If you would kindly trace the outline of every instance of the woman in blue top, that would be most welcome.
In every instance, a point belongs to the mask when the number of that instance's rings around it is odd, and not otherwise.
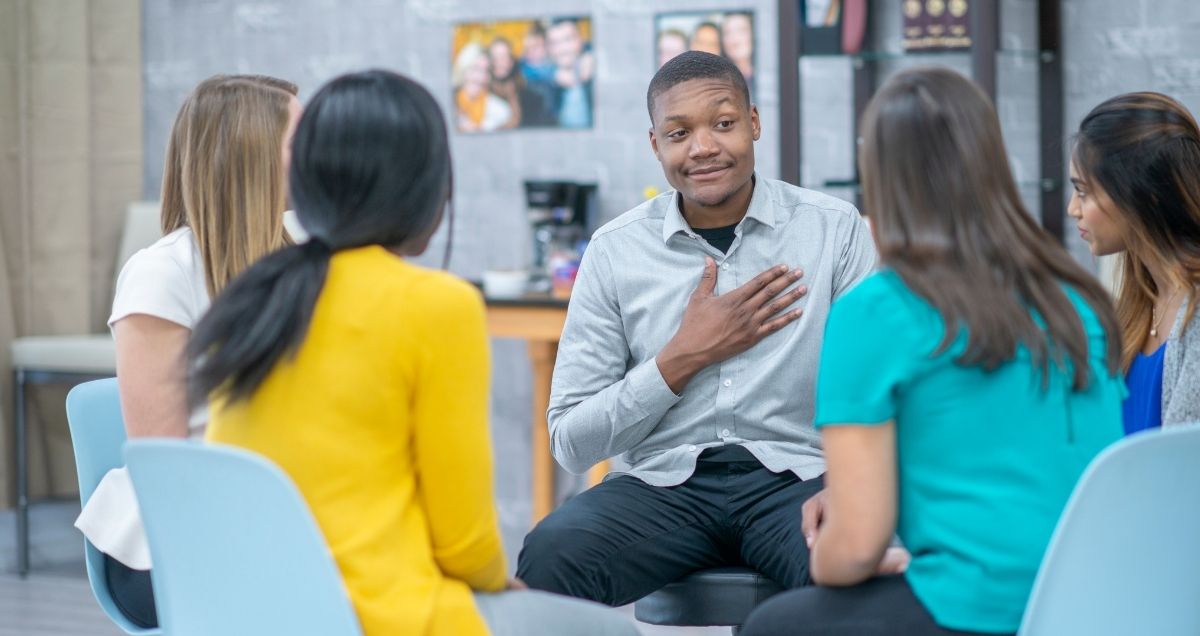
[[[997,118],[988,98],[966,78],[948,69],[919,68],[897,74],[874,97],[864,116],[859,168],[882,268],[834,303],[828,322],[816,390],[816,424],[821,428],[827,466],[825,494],[804,507],[811,551],[811,574],[818,587],[782,593],[753,612],[743,634],[904,634],[1015,633],[1040,561],[1066,500],[1089,460],[1120,436],[1120,345],[1115,316],[1102,287],[1032,220],[1022,203],[1009,168]],[[877,575],[896,569],[884,556],[895,532],[913,556],[902,575]]]
[[[1074,192],[1067,212],[1077,220],[1081,235],[1095,255],[1123,254],[1115,309],[1124,337],[1122,361],[1131,395],[1124,405],[1124,425],[1127,433],[1168,425],[1200,421],[1200,320],[1193,319],[1200,276],[1200,126],[1180,103],[1159,93],[1143,92],[1117,96],[1099,105],[1082,120],[1073,154],[1071,170]]]

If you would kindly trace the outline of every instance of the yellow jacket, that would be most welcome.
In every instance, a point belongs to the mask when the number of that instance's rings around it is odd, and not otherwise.
[[[307,333],[294,358],[279,362],[251,399],[229,405],[215,402],[207,439],[246,448],[270,458],[291,476],[309,505],[334,555],[366,636],[488,634],[474,603],[471,591],[500,591],[505,584],[505,566],[493,499],[492,462],[488,423],[489,359],[483,304],[476,289],[449,275],[410,264],[375,245],[334,254]]]

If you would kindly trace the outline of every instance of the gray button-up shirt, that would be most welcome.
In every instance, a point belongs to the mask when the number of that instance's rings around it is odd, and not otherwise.
[[[730,444],[743,445],[771,471],[790,470],[804,480],[825,472],[819,435],[813,427],[814,386],[825,323],[831,303],[874,269],[876,252],[867,226],[850,203],[819,193],[758,176],[748,210],[726,255],[706,243],[683,220],[676,191],[651,199],[597,230],[584,256],[574,288],[554,370],[548,417],[553,455],[568,470],[579,474],[600,461],[623,453],[631,474],[654,486],[677,485],[692,475],[698,454],[706,448]],[[718,263],[716,294],[727,293],[776,264],[802,268],[809,291],[797,304],[805,310],[800,318],[744,352],[700,371],[678,396],[666,385],[654,358],[676,332],[690,295],[699,283],[706,254]]]

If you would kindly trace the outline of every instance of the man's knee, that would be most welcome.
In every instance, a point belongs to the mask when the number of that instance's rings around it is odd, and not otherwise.
[[[543,519],[526,537],[518,559],[517,576],[533,588],[601,602],[605,602],[603,591],[596,588],[596,556],[599,552],[586,539],[591,534],[571,524],[559,510]]]

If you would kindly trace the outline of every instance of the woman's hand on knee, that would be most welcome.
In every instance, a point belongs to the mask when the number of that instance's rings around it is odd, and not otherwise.
[[[898,546],[888,547],[876,569],[876,575],[880,576],[898,574],[905,572],[911,560],[911,555],[904,547]]]

